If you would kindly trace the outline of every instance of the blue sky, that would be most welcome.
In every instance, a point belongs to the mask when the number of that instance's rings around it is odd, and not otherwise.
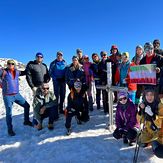
[[[0,57],[13,58],[25,63],[31,60],[34,60],[36,52],[42,52],[44,55],[44,61],[48,66],[51,61],[55,59],[57,50],[63,51],[65,60],[70,64],[72,56],[75,54],[77,48],[81,48],[84,54],[90,55],[94,52],[100,53],[103,50],[109,52],[112,44],[116,44],[121,52],[129,51],[131,58],[135,53],[135,48],[138,43],[144,45],[145,42],[152,41],[158,37],[163,44],[163,14],[162,10],[163,2],[162,0],[0,0]]]

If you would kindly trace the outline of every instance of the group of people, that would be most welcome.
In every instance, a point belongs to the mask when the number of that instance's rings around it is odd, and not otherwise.
[[[113,134],[116,139],[123,138],[125,143],[132,144],[135,140],[139,130],[140,130],[140,123],[146,124],[144,123],[149,120],[150,126],[150,130],[154,132],[158,132],[161,125],[157,126],[154,121],[159,117],[159,108],[163,95],[163,52],[160,48],[160,42],[158,39],[153,41],[153,43],[149,42],[145,43],[144,47],[140,45],[136,46],[135,56],[130,60],[129,53],[127,52],[121,53],[116,45],[112,45],[110,51],[110,57],[106,51],[100,51],[100,56],[96,53],[92,53],[92,63],[88,55],[83,55],[81,49],[76,49],[76,54],[72,58],[72,63],[68,65],[67,64],[63,57],[63,52],[58,51],[56,55],[56,59],[50,63],[49,69],[43,62],[44,57],[42,53],[37,53],[35,60],[28,63],[24,71],[20,71],[16,69],[16,65],[14,60],[7,60],[7,68],[1,68],[0,71],[1,84],[3,97],[6,110],[6,120],[8,129],[8,133],[11,137],[15,135],[12,124],[12,109],[13,101],[24,108],[24,125],[34,126],[39,130],[43,129],[42,122],[44,118],[49,117],[48,128],[52,131],[54,121],[58,119],[60,114],[65,114],[66,118],[65,126],[67,129],[67,134],[71,134],[71,120],[74,115],[78,124],[89,121],[89,111],[93,111],[93,105],[96,101],[97,110],[103,108],[105,114],[108,114],[108,94],[107,90],[102,90],[96,87],[96,95],[92,94],[93,85],[107,85],[107,62],[111,62],[112,68],[112,85],[126,87],[128,88],[128,92],[122,92],[114,93],[114,102],[117,102],[116,119],[116,129]],[[137,66],[143,64],[156,64],[157,80],[157,84],[153,86],[131,83],[130,78],[130,66]],[[19,76],[26,75],[27,82],[33,92],[33,109],[34,119],[32,123],[29,119],[29,112],[30,104],[19,94]],[[70,91],[68,98],[67,105],[65,108],[66,83]],[[49,82],[52,78],[53,86],[53,91],[49,91]],[[141,117],[144,116],[144,121],[137,119],[137,115]],[[140,105],[140,97],[144,97]],[[142,142],[148,143],[148,141],[144,141],[143,135]],[[103,107],[100,106],[102,96],[102,101]],[[149,142],[154,139],[152,137]],[[149,136],[148,131],[146,136]]]

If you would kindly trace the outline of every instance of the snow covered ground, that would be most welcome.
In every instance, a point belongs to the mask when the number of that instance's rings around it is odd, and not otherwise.
[[[64,125],[64,116],[60,116],[60,118],[55,124],[55,128],[53,131],[49,131],[47,127],[47,120],[44,121],[44,127],[42,131],[38,131],[34,128],[23,126],[23,109],[17,105],[14,105],[13,112],[13,119],[14,131],[16,132],[16,136],[10,138],[7,134],[7,130],[5,120],[5,111],[1,94],[0,91],[0,162],[7,163],[21,163],[19,162],[28,163],[38,163],[36,162],[42,163],[46,162],[51,163],[113,163],[132,163],[134,152],[134,147],[129,147],[128,145],[124,145],[121,140],[117,142],[112,136],[112,132],[106,129],[105,128],[108,121],[108,117],[103,114],[103,111],[95,110],[90,113],[90,121],[81,125],[77,125],[75,119],[73,119],[72,126],[73,133],[69,136],[65,135],[66,131]],[[152,150],[150,148],[146,149],[141,148],[139,154],[138,162],[145,163],[158,163],[162,161],[152,154]],[[32,93],[26,82],[25,78],[21,76],[20,85],[20,91],[30,104],[32,103]],[[32,120],[32,106],[30,115]]]

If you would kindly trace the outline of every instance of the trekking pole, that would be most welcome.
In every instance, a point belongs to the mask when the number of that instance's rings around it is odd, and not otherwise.
[[[135,150],[134,154],[133,163],[137,163],[137,162],[139,151],[140,146],[139,145],[139,138],[141,134],[141,132],[140,132],[137,137]]]

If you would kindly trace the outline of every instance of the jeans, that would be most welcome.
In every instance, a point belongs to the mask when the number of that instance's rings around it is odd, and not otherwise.
[[[29,110],[30,106],[26,100],[22,97],[20,93],[13,95],[4,95],[3,98],[6,110],[6,121],[8,129],[8,130],[12,130],[12,106],[14,102],[19,105],[23,107],[24,109],[24,122],[28,122],[29,120]]]

